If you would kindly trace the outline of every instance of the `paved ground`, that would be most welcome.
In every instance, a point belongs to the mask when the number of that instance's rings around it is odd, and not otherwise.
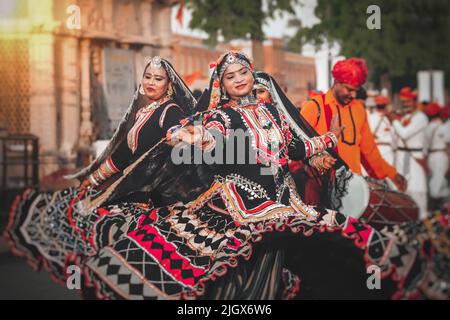
[[[1,193],[0,200],[0,300],[11,299],[17,300],[24,299],[39,299],[43,300],[48,299],[65,299],[69,300],[80,299],[80,295],[75,291],[69,290],[53,281],[45,270],[40,272],[36,272],[26,263],[24,259],[13,256],[9,251],[1,235],[6,225],[8,216],[7,212],[15,195]]]
[[[2,237],[0,240],[0,300],[11,299],[17,300],[26,299],[34,299],[45,300],[49,299],[68,300],[76,300],[80,299],[80,295],[75,291],[69,290],[54,282],[46,271],[36,272],[21,258],[16,257],[11,254],[7,248]],[[0,235],[5,225],[5,220],[6,213],[0,211]]]
[[[45,271],[37,273],[20,258],[15,257],[9,253],[3,251],[0,255],[0,300],[19,300],[28,299],[51,300],[55,299],[60,300],[76,300],[80,299],[79,293],[69,290],[54,282]]]

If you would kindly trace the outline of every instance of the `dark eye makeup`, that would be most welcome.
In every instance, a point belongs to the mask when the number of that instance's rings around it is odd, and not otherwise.
[[[158,81],[162,81],[166,78],[165,77],[159,76],[154,76],[156,78],[154,79]],[[152,74],[145,74],[145,79],[150,79],[152,78]]]

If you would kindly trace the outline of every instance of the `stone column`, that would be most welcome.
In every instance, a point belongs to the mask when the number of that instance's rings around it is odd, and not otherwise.
[[[171,10],[172,10],[171,6],[160,6],[158,10],[158,22],[159,26],[158,30],[159,32],[158,36],[159,36],[161,40],[161,44],[160,55],[168,59],[169,60],[173,60],[172,53],[172,41],[171,18]]]
[[[141,2],[140,7],[141,5],[140,11],[142,20],[142,33],[145,39],[145,40],[149,41],[151,39],[152,35],[152,6],[153,0],[145,0]]]
[[[46,151],[55,151],[57,147],[56,136],[56,114],[55,91],[55,84],[54,79],[55,75],[54,52],[54,37],[50,34],[34,34],[30,36],[29,43],[30,75],[30,83],[31,87],[30,94],[30,132],[40,137],[41,150]]]
[[[91,145],[92,141],[92,131],[91,112],[90,79],[90,39],[84,39],[81,41],[80,52],[81,80],[81,119],[79,137],[79,147],[84,150],[89,149]]]
[[[73,37],[68,37],[63,39],[61,56],[62,56],[61,70],[62,80],[61,86],[62,90],[61,95],[61,143],[60,150],[62,155],[72,163],[76,155],[75,153],[78,141],[80,130],[80,105],[79,82],[78,57],[78,39]]]
[[[30,35],[29,40],[29,55],[30,97],[30,132],[39,137],[41,166],[40,167],[40,176],[43,176],[57,169],[57,116],[56,99],[54,45],[55,41],[53,34],[53,11],[52,0],[41,1],[37,6],[35,1],[28,1],[28,9],[30,13],[28,18],[33,31]]]
[[[110,32],[114,31],[113,30],[113,15],[114,5],[113,0],[103,0],[103,14],[105,25],[105,31]]]

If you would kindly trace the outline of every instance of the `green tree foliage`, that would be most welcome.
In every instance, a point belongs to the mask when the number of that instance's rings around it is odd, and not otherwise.
[[[217,43],[219,33],[223,36],[225,41],[229,41],[235,39],[249,39],[261,41],[265,38],[262,29],[263,24],[267,18],[271,18],[278,12],[284,11],[294,14],[293,7],[299,0],[266,0],[268,10],[263,10],[263,0],[188,0],[187,5],[193,12],[192,18],[190,22],[190,27],[204,31],[209,35],[209,42],[213,44]]]
[[[342,49],[341,53],[346,56],[354,56],[366,58],[373,77],[378,78],[381,74],[397,77],[408,75],[413,75],[419,70],[445,70],[448,79],[450,72],[450,1],[446,0],[360,0],[356,1],[342,0],[318,0],[318,4],[315,10],[315,15],[322,21],[311,28],[300,28],[290,43],[290,48],[298,50],[304,44],[308,42],[319,45],[325,40],[338,42]],[[368,30],[366,23],[370,15],[366,13],[368,7],[375,4],[381,8],[381,30]]]

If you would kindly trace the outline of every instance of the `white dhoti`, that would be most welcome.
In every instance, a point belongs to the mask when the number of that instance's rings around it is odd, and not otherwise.
[[[444,125],[440,119],[434,119],[427,128],[426,133],[427,141],[428,161],[427,163],[430,170],[429,185],[429,197],[436,199],[447,198],[450,194],[447,180],[445,176],[447,172],[449,163],[447,152],[446,136],[448,135],[448,130],[449,128]]]
[[[408,187],[406,192],[417,204],[419,208],[420,212],[420,218],[422,219],[428,217],[427,202],[427,178],[424,169],[410,153],[406,151],[397,151],[396,160],[396,167],[399,173],[403,175],[406,179],[408,183]]]
[[[385,117],[384,111],[376,111],[376,110],[368,114],[369,125],[371,129],[375,139],[377,145],[381,155],[385,161],[389,163],[390,165],[394,165],[394,160],[395,138],[394,131],[390,122],[386,116]]]
[[[427,196],[428,183],[425,170],[422,166],[416,159],[425,159],[423,152],[426,140],[425,133],[428,123],[428,117],[423,113],[417,110],[412,113],[404,116],[401,121],[397,120],[393,120],[393,127],[398,138],[396,143],[397,149],[395,158],[395,166],[400,174],[404,176],[408,182],[408,186],[406,193],[411,196],[418,206],[420,211],[418,216],[422,219],[428,217],[427,203],[428,201]]]
[[[436,199],[441,198],[445,198],[450,196],[450,189],[445,175],[448,169],[449,164],[448,159],[446,152],[440,151],[432,152],[428,157],[428,166],[430,169],[429,192],[430,197]]]
[[[390,164],[390,165],[394,165],[394,151],[392,145],[378,144],[378,148],[384,160]]]

